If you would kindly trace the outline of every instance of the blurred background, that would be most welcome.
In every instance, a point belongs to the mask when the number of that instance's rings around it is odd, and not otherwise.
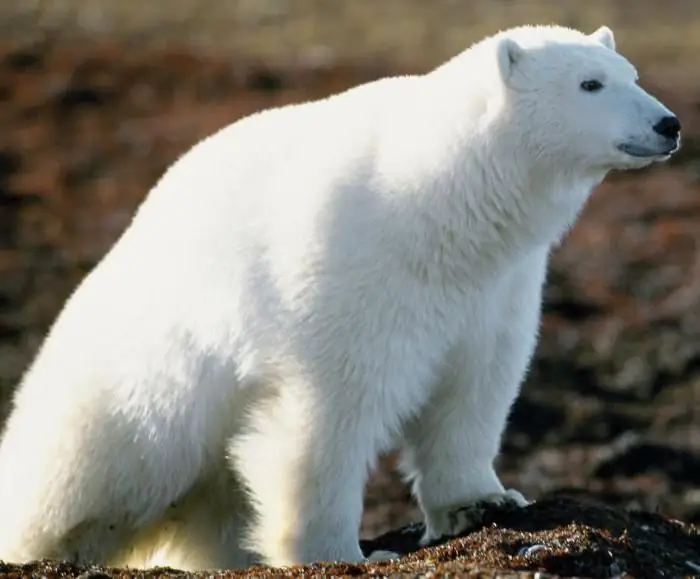
[[[388,74],[425,71],[499,28],[528,23],[559,23],[591,32],[604,23],[614,28],[619,49],[640,69],[641,83],[680,115],[684,128],[684,149],[672,162],[639,172],[614,174],[598,189],[577,225],[554,255],[545,298],[545,318],[536,359],[511,418],[498,468],[505,482],[535,499],[547,493],[584,494],[615,504],[660,512],[700,523],[700,258],[700,4],[695,0],[333,0],[0,0],[0,420],[7,414],[9,396],[67,296],[126,227],[135,208],[166,167],[194,143],[221,126],[264,107],[321,96]],[[368,486],[363,534],[368,537],[417,518],[407,490],[393,474],[389,455]]]

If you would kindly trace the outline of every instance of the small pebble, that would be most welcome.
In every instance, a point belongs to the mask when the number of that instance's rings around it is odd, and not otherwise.
[[[685,562],[687,566],[695,572],[700,573],[700,564],[697,564],[687,560]]]
[[[518,551],[518,555],[523,556],[528,556],[533,554],[542,550],[547,550],[546,545],[536,544],[528,547],[523,547]]]

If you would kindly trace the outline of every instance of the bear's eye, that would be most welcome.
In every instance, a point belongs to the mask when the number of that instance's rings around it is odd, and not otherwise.
[[[596,80],[584,80],[580,85],[581,89],[588,92],[596,92],[602,89],[604,85],[600,81]]]

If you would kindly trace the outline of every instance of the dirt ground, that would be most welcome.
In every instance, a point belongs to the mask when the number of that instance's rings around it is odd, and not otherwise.
[[[517,578],[572,577],[633,577],[637,579],[696,576],[700,573],[700,528],[647,512],[615,510],[595,502],[558,498],[551,498],[534,503],[523,510],[506,506],[485,508],[482,522],[460,538],[440,541],[421,549],[418,542],[424,529],[421,523],[407,526],[362,544],[365,553],[387,549],[401,555],[397,560],[364,565],[329,563],[320,563],[302,567],[275,569],[255,567],[245,570],[198,573],[187,576],[205,578],[264,577],[343,577],[363,575],[380,576],[441,576]],[[161,577],[165,579],[183,575],[176,570],[160,568],[134,574],[118,569],[78,566],[66,563],[45,561],[18,566],[0,564],[0,573],[13,578],[39,575],[43,578],[76,577],[97,579],[135,577]]]
[[[700,88],[694,80],[670,84],[663,68],[642,77],[644,84],[677,112],[684,125],[684,149],[673,162],[640,172],[614,175],[598,189],[581,219],[554,256],[544,304],[545,314],[540,346],[522,396],[514,408],[499,465],[503,480],[534,499],[564,495],[593,497],[613,506],[639,508],[688,522],[700,522],[700,192]],[[321,96],[400,69],[381,62],[299,68],[276,68],[226,56],[200,56],[188,47],[151,47],[147,51],[117,38],[29,44],[12,40],[0,41],[0,391],[5,402],[64,300],[125,227],[135,207],[168,164],[197,140],[228,122],[264,107]],[[390,456],[368,486],[363,536],[372,537],[412,522],[418,516],[406,489],[391,472]],[[601,515],[588,526],[574,516],[582,507],[569,506],[570,518],[556,539],[575,546],[584,535],[596,545],[619,546],[628,539],[602,533],[607,520]],[[482,550],[493,544],[494,567],[519,568],[508,550],[523,541],[548,542],[547,529],[515,528],[490,544],[484,530]],[[690,528],[654,519],[664,537],[693,537]],[[618,571],[648,577],[625,558]],[[700,545],[696,536],[686,544],[699,555],[690,561],[700,564]],[[542,565],[542,571],[569,573],[565,570]],[[460,545],[472,548],[473,536]],[[544,551],[531,557],[548,558]]]

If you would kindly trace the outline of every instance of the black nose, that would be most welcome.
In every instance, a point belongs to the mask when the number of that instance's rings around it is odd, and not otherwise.
[[[681,129],[681,125],[679,119],[674,116],[665,116],[653,127],[654,131],[663,136],[670,139],[674,139],[679,136]]]

